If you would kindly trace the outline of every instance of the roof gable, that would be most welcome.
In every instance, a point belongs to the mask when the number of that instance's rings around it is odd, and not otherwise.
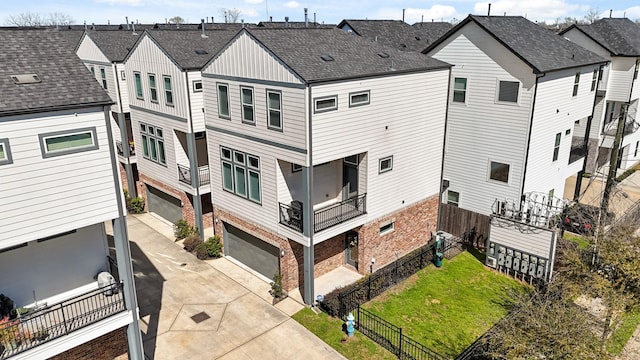
[[[91,38],[85,33],[82,38],[76,49],[76,53],[80,59],[84,61],[103,62],[111,62],[110,60]]]
[[[126,57],[140,36],[139,33],[126,31],[110,30],[105,30],[101,31],[87,31],[85,37],[91,38],[92,40],[100,50],[105,55],[109,62],[122,62]]]
[[[614,56],[640,56],[640,27],[632,21],[626,18],[604,18],[597,21],[590,25],[575,25],[562,32],[562,35],[574,27],[584,33],[600,45],[606,49]]]

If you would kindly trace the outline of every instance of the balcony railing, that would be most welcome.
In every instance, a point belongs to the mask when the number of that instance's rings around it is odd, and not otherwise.
[[[314,211],[314,232],[317,233],[362,215],[366,214],[366,193],[356,197],[348,199]],[[303,230],[303,215],[301,203],[294,202],[290,205],[280,203],[280,223],[300,232]]]
[[[587,146],[586,142],[583,140],[572,144],[570,152],[569,163],[570,164],[571,164],[587,155]]]
[[[123,146],[122,141],[117,140],[116,143],[116,147],[118,155],[123,156],[124,156]],[[133,142],[130,142],[129,145],[129,152],[130,156],[134,156],[135,154],[135,147]]]
[[[191,176],[191,171],[190,167],[178,164],[178,175],[179,181],[188,185],[192,185]],[[200,186],[209,184],[210,182],[209,166],[205,165],[198,168],[199,184]]]
[[[93,324],[126,310],[121,283],[105,286],[55,305],[50,306],[25,314],[14,320],[0,320],[0,359],[5,359],[71,333],[75,331]]]

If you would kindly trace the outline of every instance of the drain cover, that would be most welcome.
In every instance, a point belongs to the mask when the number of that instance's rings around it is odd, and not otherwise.
[[[205,312],[201,312],[199,313],[194,315],[190,318],[197,324],[200,323],[210,318],[210,316]]]

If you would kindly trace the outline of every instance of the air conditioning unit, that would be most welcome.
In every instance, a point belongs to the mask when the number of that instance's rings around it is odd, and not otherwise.
[[[486,265],[490,267],[495,268],[497,267],[497,259],[492,257],[487,257]]]

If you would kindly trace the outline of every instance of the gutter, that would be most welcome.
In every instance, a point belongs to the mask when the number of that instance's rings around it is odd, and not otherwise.
[[[528,158],[530,149],[531,139],[531,135],[533,124],[535,110],[535,106],[537,97],[537,90],[539,78],[543,77],[547,74],[543,74],[540,76],[536,76],[534,91],[532,104],[531,109],[531,114],[528,132],[527,133],[527,143],[523,167],[523,171],[522,182],[521,186],[520,197],[524,194],[525,183],[528,163]]]

